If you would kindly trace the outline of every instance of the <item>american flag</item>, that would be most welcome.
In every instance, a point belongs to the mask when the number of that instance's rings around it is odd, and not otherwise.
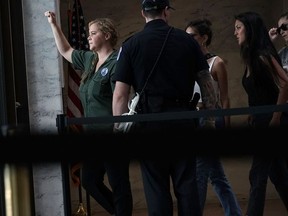
[[[75,49],[82,50],[88,50],[89,48],[86,32],[85,22],[81,5],[79,0],[74,0],[73,9],[72,14],[69,8],[68,10],[69,34],[69,42],[71,46]],[[81,77],[82,71],[75,70],[70,63],[68,66],[68,89],[67,112],[67,117],[83,117],[83,108],[79,96],[79,88]],[[71,128],[73,129],[78,129],[81,127]]]

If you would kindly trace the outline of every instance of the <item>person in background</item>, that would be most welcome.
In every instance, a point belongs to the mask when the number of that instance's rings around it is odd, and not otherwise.
[[[288,74],[288,12],[284,12],[286,13],[281,14],[278,20],[278,26],[276,29],[275,27],[270,29],[269,31],[269,35],[272,41],[275,41],[280,36],[284,39],[285,43],[285,45],[278,51],[282,64],[283,67],[286,72],[287,76]],[[288,124],[288,117],[286,117],[285,125],[287,126]]]
[[[230,108],[230,102],[228,88],[228,75],[225,63],[223,59],[216,55],[212,53],[210,53],[208,48],[211,43],[212,39],[212,31],[211,27],[212,23],[206,19],[201,19],[189,22],[185,28],[186,32],[194,37],[199,44],[204,55],[209,65],[209,70],[213,78],[213,82],[216,93],[217,99],[217,108],[221,108],[228,109]],[[215,124],[216,128],[230,127],[230,116],[220,117],[217,116],[215,120],[216,120]],[[197,92],[201,94],[198,83],[195,83],[194,92]],[[198,104],[198,108],[201,109],[203,108],[201,97]],[[201,127],[201,120],[200,125]]]
[[[214,190],[218,197],[224,210],[225,216],[242,216],[242,212],[235,195],[227,179],[220,158],[216,155],[201,155],[197,157],[197,179],[200,201],[202,212],[204,209],[206,199],[208,183],[208,179],[210,179]],[[206,19],[198,19],[189,22],[184,29],[188,34],[192,35],[199,44],[203,53],[205,56],[209,65],[209,70],[213,78],[214,82],[213,82],[217,97],[217,107],[226,109],[230,108],[228,89],[227,69],[223,59],[216,55],[211,53],[208,48],[211,43],[213,34],[211,27],[212,24],[210,20]],[[216,128],[230,127],[230,116],[225,116],[225,118],[221,116],[222,117],[216,117]],[[202,106],[200,101],[200,105],[197,106],[201,108]],[[196,90],[197,93],[200,89]],[[200,122],[200,128],[201,126],[201,120]]]
[[[112,115],[112,98],[115,84],[112,80],[115,73],[115,69],[118,52],[115,48],[118,38],[118,34],[112,20],[108,18],[98,18],[88,23],[89,29],[89,34],[88,39],[90,50],[88,51],[73,49],[67,40],[60,27],[58,26],[54,12],[46,11],[44,14],[47,18],[50,24],[58,50],[63,57],[77,69],[84,71],[79,89],[81,102],[83,106],[85,117],[99,117]],[[117,161],[88,158],[89,159],[83,161],[81,176],[81,183],[88,193],[111,214],[115,214],[121,216],[127,216],[132,215],[132,205],[133,203],[129,177],[129,164],[130,160],[121,158],[121,162]],[[111,124],[94,124],[84,125],[84,133],[93,134],[106,134],[113,133],[113,123]],[[107,173],[108,179],[113,192],[103,183],[105,173]]]
[[[284,12],[286,13],[281,14],[278,20],[278,27],[274,27],[269,30],[269,35],[272,41],[276,40],[280,36],[284,39],[285,43],[285,45],[280,49],[278,53],[280,57],[282,64],[282,65],[288,75],[288,72],[288,31],[288,12]]]
[[[174,8],[171,7],[168,0],[144,0],[142,3],[142,15],[146,22],[144,29],[128,38],[122,45],[119,54],[114,79],[116,83],[113,98],[113,115],[118,116],[128,111],[127,105],[131,85],[136,92],[140,92],[144,85],[159,54],[166,37],[168,36],[166,44],[156,66],[147,83],[143,96],[144,100],[139,99],[140,113],[151,113],[180,112],[190,110],[189,101],[192,99],[195,80],[199,83],[204,107],[208,109],[215,109],[216,99],[211,76],[208,70],[209,66],[196,40],[183,30],[169,26],[167,22]],[[139,159],[142,174],[144,189],[148,211],[148,215],[173,216],[173,205],[172,196],[170,190],[170,178],[172,181],[173,187],[177,202],[177,210],[179,216],[189,215],[197,216],[202,215],[200,207],[196,178],[196,158],[192,156],[184,159],[183,155],[179,156],[174,152],[173,158],[168,155],[161,155],[161,158],[154,158],[150,155]],[[183,120],[152,122],[144,122],[139,125],[140,134],[154,134],[167,137],[176,133],[190,133],[195,126],[194,119],[185,119]],[[214,117],[208,117],[205,120],[210,127],[215,128],[215,123]],[[119,125],[115,122],[115,130]]]
[[[285,70],[287,75],[288,75],[288,12],[284,12],[286,13],[281,14],[278,19],[278,27],[274,27],[270,29],[268,33],[269,33],[270,38],[273,42],[281,36],[284,40],[285,44],[278,52],[279,55],[284,69]],[[288,124],[288,117],[286,117],[285,125],[287,126]],[[287,160],[287,166],[288,164],[288,158]]]
[[[240,53],[245,69],[242,79],[242,85],[248,96],[248,103],[250,107],[254,106],[273,105],[285,104],[288,99],[288,77],[282,67],[282,64],[276,49],[273,44],[269,36],[268,31],[260,15],[255,12],[243,12],[235,16],[235,29],[234,34],[240,47]],[[263,215],[264,211],[267,184],[268,176],[274,185],[287,210],[288,210],[288,172],[285,157],[271,155],[262,155],[257,152],[253,154],[252,163],[249,174],[250,187],[248,205],[246,215],[251,216],[259,216]],[[257,113],[252,115],[252,126],[257,130],[261,130],[274,127],[278,129],[281,125],[282,111],[270,113]]]

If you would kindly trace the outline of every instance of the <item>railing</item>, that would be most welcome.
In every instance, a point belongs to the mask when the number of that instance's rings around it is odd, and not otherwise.
[[[67,127],[74,124],[77,125],[101,123],[127,122],[159,121],[166,120],[178,120],[190,118],[195,118],[211,116],[227,116],[240,115],[255,114],[277,112],[288,111],[288,104],[281,105],[271,105],[250,107],[238,108],[225,109],[207,110],[192,111],[174,112],[156,113],[142,114],[132,115],[118,116],[96,117],[91,117],[69,118],[65,114],[61,114],[57,115],[56,121],[56,125],[58,129],[59,134],[63,134],[63,133],[67,132]]]

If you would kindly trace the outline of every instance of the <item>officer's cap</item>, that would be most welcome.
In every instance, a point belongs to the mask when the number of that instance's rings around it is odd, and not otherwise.
[[[142,3],[142,9],[145,11],[156,10],[163,9],[167,6],[170,9],[176,10],[174,8],[170,6],[169,0],[143,0]]]

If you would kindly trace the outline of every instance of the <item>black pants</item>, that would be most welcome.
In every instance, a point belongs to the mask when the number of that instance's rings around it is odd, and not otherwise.
[[[158,158],[157,160],[146,159],[140,160],[141,170],[142,172],[144,189],[149,216],[173,216],[173,202],[170,190],[170,178],[171,176],[175,196],[177,200],[178,216],[200,216],[201,212],[196,179],[196,162],[195,157],[191,155],[191,159],[172,159],[165,157]]]
[[[281,199],[287,210],[288,210],[288,172],[286,159],[281,157],[270,157],[254,156],[253,159],[252,164],[249,175],[250,187],[250,191],[247,211],[246,215],[251,216],[262,216],[264,212],[265,201],[267,184],[268,177],[270,177],[271,182],[273,183]]]
[[[111,214],[114,214],[115,208],[114,210],[114,205],[112,192],[104,183],[104,176],[106,172],[106,170],[103,161],[95,160],[91,160],[93,161],[84,161],[82,166],[81,175],[81,180],[83,188],[85,189],[87,193],[93,197],[105,210]]]
[[[129,168],[130,160],[125,158],[121,158],[117,160],[105,160],[104,164],[107,174],[110,186],[111,186],[113,194],[113,197],[115,209],[115,215],[118,216],[132,216],[133,204],[133,202],[130,182],[129,177]]]

